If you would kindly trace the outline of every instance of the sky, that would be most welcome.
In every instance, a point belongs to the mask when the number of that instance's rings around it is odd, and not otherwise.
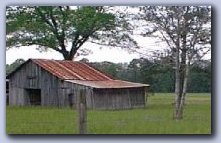
[[[82,58],[86,58],[91,62],[98,62],[107,61],[115,63],[125,63],[125,62],[129,63],[133,58],[147,57],[152,51],[157,50],[161,50],[165,48],[167,44],[163,43],[156,43],[156,39],[148,37],[137,36],[133,38],[137,41],[137,42],[140,47],[143,47],[137,51],[139,52],[129,53],[126,49],[122,49],[118,47],[113,47],[111,48],[99,45],[92,43],[87,42],[79,49],[87,48],[91,50],[93,52],[86,56],[80,56],[75,59],[75,61],[81,60]],[[17,48],[12,48],[6,51],[6,64],[10,64],[14,62],[17,59],[21,58],[25,60],[27,60],[30,58],[51,59],[59,60],[63,60],[63,56],[59,53],[57,51],[51,50],[50,49],[46,52],[40,52],[36,50],[37,46],[35,45],[33,46],[28,46],[30,47],[25,46]],[[211,59],[211,55],[210,53],[205,56],[205,59]]]
[[[140,52],[138,53],[129,53],[126,49],[122,49],[118,47],[113,47],[111,48],[91,43],[87,42],[80,48],[87,48],[91,50],[93,52],[86,56],[80,56],[75,59],[76,61],[85,58],[89,59],[90,62],[96,62],[107,61],[117,63],[122,62],[120,63],[129,62],[135,58],[139,58],[142,56],[146,56],[145,52],[144,51],[142,55],[139,53],[145,50],[146,51],[150,51],[155,49],[159,49],[163,48],[162,44],[161,46],[156,44],[154,39],[147,37],[136,36],[135,38],[138,43],[139,46],[144,47],[138,51]],[[47,52],[40,52],[36,50],[37,46],[33,45],[34,46],[25,46],[17,48],[12,48],[6,51],[6,64],[10,64],[14,62],[17,59],[21,58],[25,60],[26,60],[30,58],[51,59],[62,60],[63,58],[61,54],[56,51],[52,50],[48,50]]]

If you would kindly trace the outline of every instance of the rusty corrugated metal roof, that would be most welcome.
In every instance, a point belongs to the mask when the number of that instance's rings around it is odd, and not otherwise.
[[[119,80],[114,80],[98,81],[87,81],[83,80],[85,81],[79,80],[65,80],[65,81],[73,83],[82,85],[87,86],[94,88],[125,88],[140,87],[149,87],[149,85],[148,84],[144,84],[131,82]]]
[[[95,69],[84,63],[80,62],[63,60],[55,60],[37,59],[31,59],[32,61],[38,65],[52,74],[62,79],[67,80],[67,79],[74,80],[81,80],[94,81],[113,80],[112,78],[105,74]]]

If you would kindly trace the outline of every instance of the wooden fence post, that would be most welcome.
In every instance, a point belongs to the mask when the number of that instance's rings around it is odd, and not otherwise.
[[[86,99],[85,90],[81,89],[80,92],[78,99],[78,122],[79,130],[79,134],[86,134],[87,132],[87,115],[86,111],[87,113],[86,108]]]

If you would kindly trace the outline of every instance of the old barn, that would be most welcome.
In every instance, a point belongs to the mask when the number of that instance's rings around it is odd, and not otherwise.
[[[84,90],[85,92],[87,107],[91,108],[100,109],[124,109],[136,107],[141,107],[145,106],[146,101],[145,96],[147,88],[150,85],[118,80],[116,80],[104,73],[95,69],[88,65],[84,63],[80,62],[52,60],[38,59],[29,59],[6,77],[9,79],[9,105],[31,105],[54,106],[75,106],[80,90]]]

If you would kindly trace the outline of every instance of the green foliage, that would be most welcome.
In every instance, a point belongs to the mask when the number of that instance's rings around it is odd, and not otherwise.
[[[169,93],[158,93],[153,96],[149,96],[147,106],[143,109],[136,109],[116,111],[110,111],[88,110],[87,116],[88,122],[88,133],[91,134],[211,134],[211,95],[202,93],[194,94],[188,94],[187,99],[184,119],[180,121],[172,120],[173,106],[174,98],[173,94]],[[6,130],[8,134],[77,134],[77,111],[69,108],[42,107],[41,107],[6,107]]]
[[[90,63],[90,65],[99,70],[104,72],[105,73],[106,73],[112,76],[113,77],[117,78],[119,77],[119,73],[122,68],[123,68],[120,63],[118,64],[117,64],[110,62],[105,61],[103,62],[98,62]]]
[[[10,6],[6,8],[6,44],[7,48],[24,46],[37,45],[39,50],[42,51],[46,50],[50,48],[59,52],[63,55],[64,59],[68,60],[72,60],[81,46],[86,42],[91,42],[96,43],[101,45],[112,46],[116,46],[124,48],[138,48],[136,41],[131,38],[131,32],[128,32],[128,30],[132,29],[129,24],[129,20],[124,20],[125,14],[127,17],[127,14],[109,9],[109,7],[105,6],[77,6],[73,7],[67,6]],[[70,51],[67,47],[71,47]],[[115,16],[115,12],[117,13]]]
[[[106,73],[107,73],[117,79],[120,79],[135,82],[146,83],[151,85],[150,90],[152,92],[174,92],[175,88],[175,75],[173,67],[173,64],[168,62],[165,57],[157,60],[150,60],[143,58],[137,59],[133,59],[129,64],[125,63],[118,63],[104,62],[88,63],[90,64],[94,67]],[[201,62],[197,62],[193,65],[190,67],[191,73],[189,77],[188,87],[187,91],[190,92],[211,92],[211,62],[206,60]]]
[[[114,15],[105,13],[97,12],[95,7],[82,7],[81,9],[77,10],[73,17],[74,17],[72,23],[73,23],[73,27],[75,27],[80,34],[85,35],[90,35],[91,33],[91,32],[99,30],[102,28],[105,28],[102,30],[108,30],[113,29],[115,20],[114,17]]]
[[[114,15],[111,14],[98,12],[95,7],[79,7],[76,9],[71,9],[67,7],[49,6],[38,6],[34,7],[8,7],[6,12],[7,20],[6,24],[7,26],[6,30],[7,35],[11,35],[7,39],[7,47],[14,46],[28,45],[31,44],[44,45],[50,47],[50,48],[59,47],[59,38],[64,38],[68,41],[73,41],[76,36],[83,37],[87,36],[91,36],[94,32],[101,29],[104,30],[111,29],[114,25]],[[14,40],[18,40],[17,42]]]
[[[202,62],[197,63],[192,66],[191,68],[190,81],[189,79],[188,90],[190,92],[211,92],[211,74],[212,76],[211,69],[211,62],[209,61],[202,61]]]
[[[97,7],[88,6],[72,8],[68,6],[20,6],[12,6],[6,8],[6,35],[7,33],[6,44],[7,48],[33,45],[38,45],[39,49],[43,49],[51,48],[63,54],[65,59],[72,59],[78,50],[88,39],[94,35],[96,31],[107,31],[113,29],[115,26],[115,16],[110,13],[106,13],[97,9]],[[72,48],[69,52],[67,49],[68,43],[72,43]]]

